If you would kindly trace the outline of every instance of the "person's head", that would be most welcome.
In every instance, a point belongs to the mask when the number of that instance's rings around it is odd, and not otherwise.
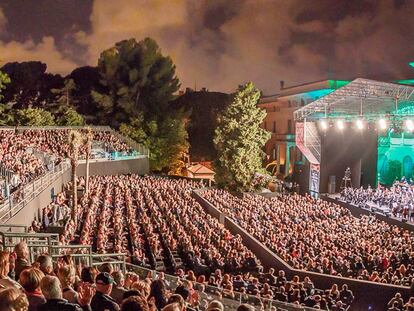
[[[131,290],[135,290],[139,292],[142,296],[147,298],[149,296],[150,292],[150,286],[147,282],[143,281],[139,281],[134,283],[131,285]]]
[[[26,295],[19,290],[15,288],[6,288],[8,289],[1,290],[0,293],[0,310],[5,311],[24,311],[28,310],[29,304]]]
[[[75,269],[73,266],[69,265],[65,266],[63,266],[59,268],[58,273],[58,277],[61,283],[62,287],[72,286],[74,284],[76,275]]]
[[[99,266],[99,272],[104,273],[102,272],[106,272],[110,274],[114,271],[113,265],[110,263],[104,263]]]
[[[120,287],[124,286],[125,281],[124,276],[122,272],[123,271],[117,270],[119,271],[114,271],[112,274],[112,276],[114,280],[117,285],[118,286],[122,286]]]
[[[51,257],[47,255],[41,255],[37,257],[36,261],[39,265],[39,269],[45,274],[48,275],[52,273],[53,271],[53,262]]]
[[[153,297],[157,300],[160,299],[165,298],[165,291],[166,293],[165,284],[162,280],[155,280],[151,283],[150,288],[150,293],[149,297]]]
[[[175,303],[172,303],[165,306],[165,307],[160,310],[162,311],[183,311],[186,309],[182,309],[179,304]]]
[[[9,274],[10,270],[10,264],[9,259],[10,257],[10,253],[6,251],[0,251],[0,277],[5,277]]]
[[[29,257],[29,250],[27,245],[26,242],[22,241],[15,245],[14,250],[17,256],[17,258],[26,259]]]
[[[59,279],[57,277],[53,276],[46,275],[41,281],[40,283],[40,287],[42,292],[44,296],[47,300],[56,299],[62,299],[62,290]]]
[[[176,294],[180,295],[184,300],[184,301],[188,301],[187,300],[190,295],[190,293],[188,289],[182,285],[181,285],[176,288],[175,293]]]
[[[210,302],[207,308],[207,311],[214,310],[224,311],[224,307],[222,303],[221,302],[217,300],[214,300]]]
[[[237,311],[253,311],[255,310],[253,306],[246,304],[242,304],[238,306]]]
[[[168,299],[167,304],[174,304],[174,303],[179,305],[180,309],[181,310],[185,310],[186,308],[185,300],[184,299],[181,295],[177,294],[172,294]]]
[[[147,301],[142,297],[138,295],[136,296],[131,296],[126,299],[124,299],[121,305],[121,311],[148,311],[149,307]]]
[[[36,291],[40,289],[40,283],[43,277],[44,277],[44,273],[39,269],[35,268],[29,268],[31,269],[26,269],[21,272],[19,278],[19,282],[27,293],[31,293]]]
[[[113,285],[115,284],[114,280],[110,274],[106,272],[105,272],[98,274],[95,281],[96,285],[96,289],[97,291],[102,293],[108,295],[111,293]]]
[[[91,283],[91,284],[95,283],[95,280],[97,273],[96,269],[92,267],[84,267],[81,272],[81,280],[84,282]]]

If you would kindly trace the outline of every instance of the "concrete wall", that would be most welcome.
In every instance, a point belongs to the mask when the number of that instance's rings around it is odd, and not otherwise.
[[[294,275],[298,275],[302,280],[305,276],[309,276],[317,288],[324,289],[328,289],[334,284],[341,286],[346,283],[353,292],[355,296],[355,300],[351,307],[351,311],[368,310],[384,310],[387,303],[395,294],[396,292],[400,292],[407,301],[409,294],[409,287],[404,287],[370,282],[347,278],[345,278],[293,269],[284,261],[255,238],[238,225],[235,221],[224,215],[217,208],[200,196],[201,191],[194,191],[193,194],[194,197],[208,213],[212,212],[211,215],[219,219],[224,219],[225,228],[229,229],[234,234],[239,234],[242,238],[245,245],[256,254],[266,269],[272,267],[278,270],[283,269],[286,273],[287,277],[291,279]]]
[[[149,161],[147,157],[143,158],[133,159],[127,160],[105,161],[90,161],[90,176],[99,175],[108,175],[131,174],[135,174],[144,175],[149,173]],[[77,168],[77,174],[80,176],[86,176],[86,163],[80,163]]]
[[[30,226],[33,220],[39,216],[39,211],[50,203],[52,199],[51,193],[57,194],[62,191],[65,184],[71,180],[71,171],[70,168],[60,176],[56,178],[54,182],[43,190],[40,194],[25,206],[15,215],[6,222],[8,224],[22,224]],[[99,175],[113,175],[133,173],[143,175],[149,173],[149,163],[148,158],[138,158],[140,159],[122,160],[117,161],[91,162],[90,165],[90,176]],[[77,174],[83,177],[86,173],[86,164],[81,162],[77,168]]]

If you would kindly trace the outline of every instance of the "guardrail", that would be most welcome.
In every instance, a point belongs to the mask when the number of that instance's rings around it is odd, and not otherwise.
[[[30,233],[8,232],[0,232],[1,242],[2,248],[6,250],[12,250],[19,241],[26,241],[29,249],[29,254],[31,262],[35,261],[35,256],[47,253],[55,260],[69,253],[75,264],[79,263],[90,266],[99,266],[105,263],[111,263],[118,269],[124,272],[130,271],[139,275],[141,279],[145,279],[149,274],[153,280],[159,277],[160,272],[135,265],[126,262],[126,254],[122,253],[108,253],[102,254],[92,253],[92,245],[59,245],[59,235],[54,233]],[[239,303],[247,303],[259,309],[263,309],[268,310],[272,307],[277,307],[278,310],[293,311],[312,311],[317,309],[300,306],[271,299],[262,298],[244,293],[234,292],[234,295],[229,296],[220,288],[194,282],[194,287],[199,293],[201,298],[207,303],[212,300],[217,299],[221,300],[225,306],[227,310],[236,310]],[[166,274],[164,276],[168,288],[173,289],[177,286],[180,281],[178,277]],[[24,225],[14,225],[13,227],[20,228],[24,228]]]
[[[22,228],[23,232],[21,233],[27,233],[28,229],[26,225],[16,224],[0,224],[0,232],[13,232],[13,228],[16,229],[21,230]]]
[[[198,293],[202,300],[206,300],[206,304],[213,300],[220,300],[224,305],[226,310],[236,310],[239,304],[246,303],[251,305],[259,310],[268,310],[272,307],[276,307],[279,311],[312,311],[316,309],[289,303],[279,301],[271,299],[263,298],[248,294],[235,291],[229,295],[221,288],[193,282],[193,287]],[[140,279],[144,279],[150,274],[153,281],[158,278],[162,273],[129,263],[126,263],[127,271],[133,272],[139,275]],[[175,287],[181,282],[180,278],[168,274],[164,274],[164,278],[168,289],[174,291]]]
[[[3,250],[13,251],[15,245],[22,241],[25,241],[28,247],[30,260],[33,261],[37,255],[45,253],[51,253],[53,246],[58,246],[59,240],[59,235],[52,233],[29,233],[7,232],[0,232],[1,243],[0,245]]]
[[[0,207],[0,223],[4,222],[11,218],[15,215],[40,193],[54,181],[58,177],[71,167],[67,160],[60,163],[47,173],[23,186],[22,188],[17,190],[8,197]]]

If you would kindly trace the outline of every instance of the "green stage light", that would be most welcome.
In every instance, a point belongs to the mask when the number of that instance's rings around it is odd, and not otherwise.
[[[408,62],[409,66],[414,67],[414,62],[409,62],[409,64]]]

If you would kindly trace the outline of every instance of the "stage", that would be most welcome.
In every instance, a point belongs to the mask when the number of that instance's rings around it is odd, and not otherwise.
[[[350,210],[352,214],[356,217],[360,217],[362,215],[370,215],[374,214],[377,218],[388,223],[392,225],[396,225],[410,231],[414,231],[414,222],[406,220],[400,217],[394,217],[391,212],[389,208],[385,206],[379,206],[373,203],[369,203],[364,207],[357,206],[357,205],[340,200],[340,196],[339,192],[334,194],[321,194],[321,198],[326,200],[332,202],[339,204],[344,207]]]

